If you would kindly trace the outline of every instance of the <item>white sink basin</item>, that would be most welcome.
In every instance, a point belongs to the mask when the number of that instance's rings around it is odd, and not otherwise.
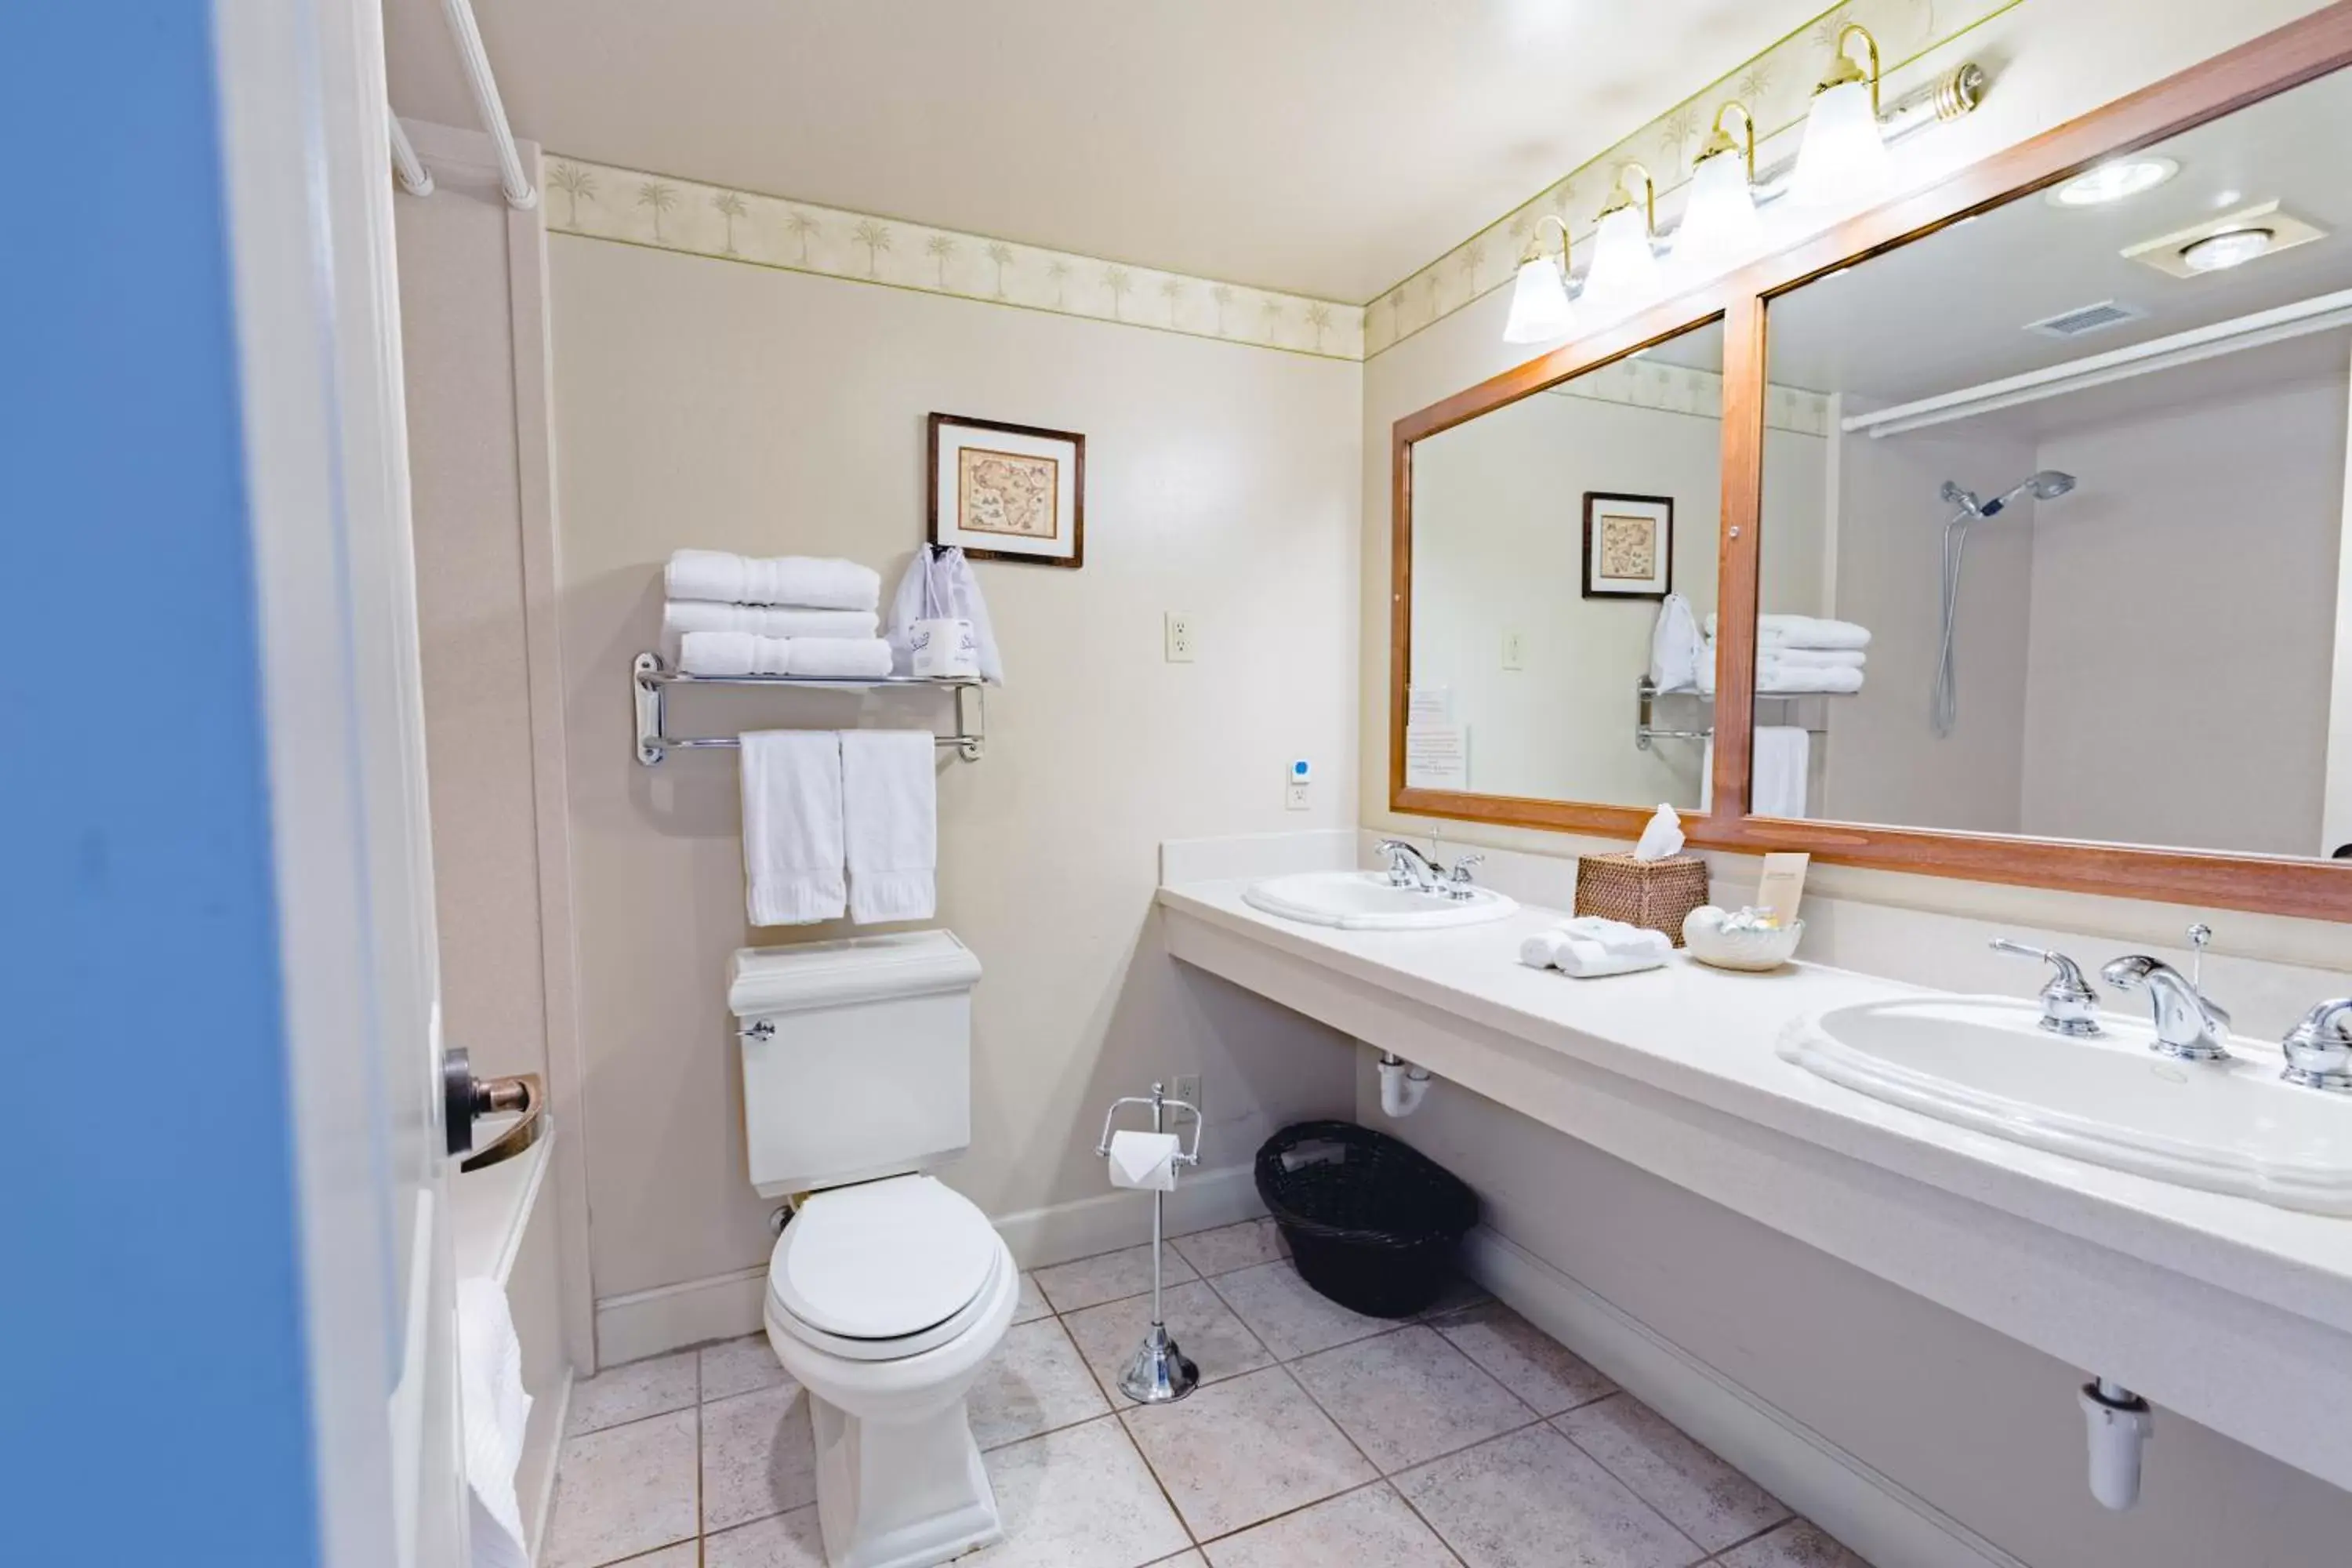
[[[1517,910],[1516,901],[1487,889],[1472,889],[1466,900],[1391,886],[1382,872],[1334,872],[1288,875],[1257,881],[1244,891],[1244,901],[1260,910],[1302,922],[1347,930],[1388,931],[1435,929],[1477,924],[1507,918]]]
[[[2151,1028],[2114,1018],[2102,1019],[2106,1035],[2077,1040],[2042,1031],[2036,1005],[2007,999],[1961,996],[1891,1001],[1834,1008],[1799,1020],[1784,1034],[1780,1055],[1831,1080],[1885,1101],[2009,1140],[2187,1186],[2252,1197],[2276,1206],[2327,1215],[2352,1215],[2352,1096],[2332,1095],[2283,1082],[2277,1047],[2233,1038],[2230,1064],[2179,1061],[2150,1052]]]

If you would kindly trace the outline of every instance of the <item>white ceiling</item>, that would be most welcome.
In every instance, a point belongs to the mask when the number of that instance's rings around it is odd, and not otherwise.
[[[580,157],[1349,303],[1366,301],[1822,10],[1822,0],[475,0],[488,47],[518,134]],[[436,0],[384,0],[392,100],[400,114],[466,127],[477,123]]]

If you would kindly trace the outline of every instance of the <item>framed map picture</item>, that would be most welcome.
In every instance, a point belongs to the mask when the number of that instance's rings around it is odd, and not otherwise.
[[[934,413],[928,418],[931,486],[929,538],[933,545],[962,547],[968,558],[1079,567],[1083,559],[1084,435]]]
[[[1671,590],[1674,503],[1672,498],[1602,492],[1584,493],[1582,596],[1663,599]]]

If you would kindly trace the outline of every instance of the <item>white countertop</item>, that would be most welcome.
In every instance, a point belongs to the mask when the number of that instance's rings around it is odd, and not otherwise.
[[[1244,879],[1163,886],[1158,899],[1166,909],[1346,978],[1849,1157],[2347,1332],[2352,1332],[2352,1220],[2309,1215],[2117,1172],[1950,1125],[1834,1085],[1777,1056],[1780,1035],[1797,1017],[1829,1006],[1922,994],[1918,987],[1802,962],[1770,974],[1741,974],[1708,969],[1679,953],[1662,970],[1584,981],[1519,963],[1520,940],[1565,916],[1532,906],[1506,921],[1451,930],[1392,932],[1349,931],[1295,923],[1259,912],[1242,900]]]

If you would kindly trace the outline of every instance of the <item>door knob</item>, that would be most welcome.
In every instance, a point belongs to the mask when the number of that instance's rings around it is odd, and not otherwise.
[[[504,1162],[526,1151],[539,1140],[546,1121],[544,1094],[539,1075],[530,1074],[483,1079],[472,1074],[467,1049],[456,1047],[444,1050],[443,1080],[446,1152],[453,1156],[465,1155],[458,1169],[468,1173]],[[520,1119],[483,1150],[472,1152],[474,1122],[483,1115],[519,1113]]]

